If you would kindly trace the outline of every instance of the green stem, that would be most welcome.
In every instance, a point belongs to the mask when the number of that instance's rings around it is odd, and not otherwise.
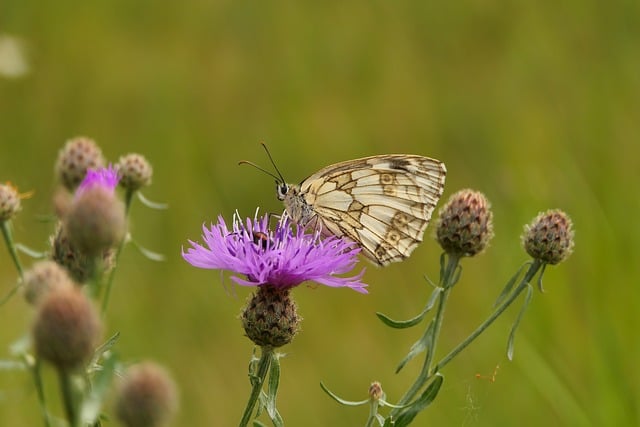
[[[123,238],[120,242],[116,251],[115,258],[115,264],[113,268],[110,272],[105,288],[105,293],[103,299],[101,308],[101,312],[103,316],[106,312],[110,298],[111,291],[115,275],[116,269],[119,263],[119,259],[122,251],[126,243],[128,230]],[[125,195],[125,218],[128,218],[129,213],[132,200],[135,192],[127,189]]]
[[[13,287],[1,300],[0,298],[0,307],[1,307],[8,301],[9,301],[12,296],[20,289],[21,285],[21,283],[19,283]]]
[[[0,221],[0,226],[6,244],[15,265],[19,273],[21,279],[23,278],[24,272],[18,256],[18,255],[13,239],[10,227],[10,220]]]
[[[79,423],[74,396],[73,387],[71,379],[71,375],[68,370],[62,369],[58,369],[58,374],[66,417],[70,427],[79,427]]]
[[[258,371],[252,379],[252,383],[253,387],[239,426],[242,427],[246,427],[251,419],[252,414],[261,392],[272,358],[273,349],[269,347],[262,347],[260,359],[258,362]]]
[[[436,364],[434,373],[439,371],[474,340],[496,320],[517,298],[535,276],[538,271],[543,265],[539,260],[535,259],[524,276],[517,288],[513,291],[509,297],[504,300],[484,322],[461,343],[447,354],[443,359]]]
[[[396,405],[402,406],[411,402],[420,391],[429,381],[431,377],[431,367],[435,353],[436,345],[442,326],[446,304],[455,281],[456,272],[459,264],[460,258],[456,256],[448,256],[447,266],[444,271],[441,280],[441,285],[444,290],[440,295],[437,309],[435,317],[435,322],[431,338],[429,339],[430,343],[425,360],[420,373],[416,380],[405,394]],[[403,410],[396,407],[389,416],[396,416]]]
[[[49,427],[51,426],[49,415],[47,408],[46,401],[42,379],[40,367],[41,365],[39,360],[36,360],[34,364],[31,367],[33,378],[35,384],[38,401],[42,414],[43,418],[44,426]]]

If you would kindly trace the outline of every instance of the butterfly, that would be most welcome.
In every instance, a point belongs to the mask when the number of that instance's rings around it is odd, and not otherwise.
[[[342,162],[327,166],[305,179],[299,184],[288,184],[283,178],[265,145],[263,145],[278,175],[273,174],[250,162],[242,160],[241,164],[249,164],[267,173],[276,179],[277,198],[284,203],[286,214],[299,226],[320,229],[324,234],[347,238],[357,243],[362,249],[362,254],[371,261],[381,266],[406,259],[422,240],[426,228],[437,203],[443,192],[446,175],[446,167],[442,161],[417,155],[399,154],[376,155]]]

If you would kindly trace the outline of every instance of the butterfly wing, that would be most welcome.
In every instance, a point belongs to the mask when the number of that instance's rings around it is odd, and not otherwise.
[[[436,204],[443,192],[446,170],[444,164],[437,160],[420,156],[399,154],[374,156],[343,162],[325,167],[301,183],[300,192],[307,204],[311,206],[322,228],[337,236],[345,236],[359,243],[365,256],[374,262],[382,266],[407,258],[422,239]]]

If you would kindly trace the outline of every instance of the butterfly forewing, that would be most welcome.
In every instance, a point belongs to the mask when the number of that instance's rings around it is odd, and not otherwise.
[[[298,186],[292,186],[285,201],[286,210],[293,220],[304,225],[319,227],[326,233],[348,237],[361,245],[365,256],[377,264],[384,265],[405,259],[421,241],[437,202],[443,192],[446,170],[443,163],[435,159],[414,155],[381,155],[343,162],[325,167],[305,180]]]

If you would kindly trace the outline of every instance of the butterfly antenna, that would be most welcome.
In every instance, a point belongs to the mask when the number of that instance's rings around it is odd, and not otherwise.
[[[281,178],[269,171],[263,168],[252,162],[244,160],[238,162],[238,165],[242,165],[244,164],[249,165],[265,173],[274,178],[278,183]]]
[[[261,144],[268,156],[270,161],[274,167],[280,179],[280,182],[285,183],[287,183],[286,182],[273,159],[271,154],[266,145],[263,141]]]

